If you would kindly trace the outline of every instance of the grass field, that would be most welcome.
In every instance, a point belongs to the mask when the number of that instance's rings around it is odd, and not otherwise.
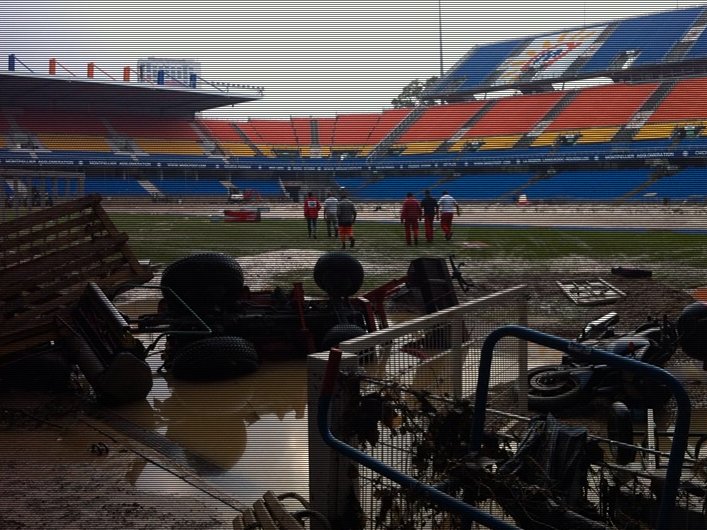
[[[453,253],[459,260],[481,267],[485,263],[521,263],[532,271],[545,272],[559,262],[585,262],[610,261],[618,265],[656,267],[663,279],[676,287],[687,288],[707,284],[707,235],[656,230],[637,230],[623,231],[609,230],[456,226],[453,241],[444,241],[438,229],[433,244],[427,244],[421,234],[419,247],[406,247],[401,224],[378,222],[361,222],[356,225],[356,247],[351,251],[368,264],[366,286],[373,286],[390,277],[392,271],[403,275],[410,260],[420,256],[445,256]],[[115,213],[111,216],[119,229],[128,233],[131,246],[139,258],[165,264],[194,252],[223,252],[236,257],[252,256],[271,251],[327,251],[340,249],[340,241],[326,237],[326,226],[320,221],[317,240],[308,239],[304,222],[300,220],[265,220],[259,223],[216,223],[205,217],[174,215],[156,215]],[[300,272],[309,274],[310,270],[298,271],[296,264],[277,272],[274,278],[285,281],[297,279]]]

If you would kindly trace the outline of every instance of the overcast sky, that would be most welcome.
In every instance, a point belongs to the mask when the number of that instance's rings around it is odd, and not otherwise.
[[[123,1],[98,0],[76,1],[3,0],[0,4],[0,53],[6,70],[6,55],[13,53],[37,73],[47,73],[48,58],[54,57],[80,77],[86,77],[86,63],[92,61],[118,79],[125,65],[135,66],[138,59],[150,56],[197,59],[202,63],[202,76],[210,80],[264,86],[266,96],[260,101],[221,110],[218,114],[239,119],[250,117],[324,116],[350,112],[376,112],[390,106],[390,102],[410,80],[437,75],[440,70],[438,0],[320,1],[279,0]],[[529,1],[441,0],[444,65],[445,71],[475,45],[656,12],[705,4],[701,2],[648,0],[623,2],[570,0]]]

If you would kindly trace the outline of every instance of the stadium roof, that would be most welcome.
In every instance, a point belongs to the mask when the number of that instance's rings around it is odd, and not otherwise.
[[[185,87],[165,86],[132,82],[60,77],[53,75],[45,75],[10,72],[1,72],[0,77],[0,107],[29,106],[40,108],[98,110],[104,111],[119,108],[121,112],[137,112],[162,115],[192,114],[199,111],[242,103],[261,99],[263,95],[261,88],[229,85],[227,93],[214,86],[194,89]]]

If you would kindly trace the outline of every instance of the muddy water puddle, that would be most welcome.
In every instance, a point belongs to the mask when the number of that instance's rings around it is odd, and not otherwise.
[[[155,376],[153,390],[144,403],[120,408],[118,412],[125,419],[158,436],[188,468],[240,502],[250,504],[269,489],[278,493],[292,491],[308,497],[308,425],[306,360],[302,358],[283,362],[264,362],[256,373],[233,380],[198,384],[175,380],[159,370],[161,361],[158,354],[149,358]],[[141,491],[186,494],[192,489],[182,480],[152,464],[147,463],[132,468],[130,479]],[[159,291],[143,290],[139,294],[124,301],[120,308],[131,316],[152,312],[159,297]],[[441,359],[414,370],[414,382],[426,387],[451,372],[447,361]],[[528,369],[561,362],[562,352],[528,343]],[[707,385],[707,374],[698,367],[682,366],[675,369],[675,376],[689,384]],[[707,432],[707,413],[703,407],[693,412],[692,431],[696,433]],[[656,428],[659,433],[670,432],[671,417],[658,415]],[[669,451],[671,437],[660,433],[660,450]],[[392,323],[409,319],[411,314],[391,315]],[[466,375],[463,386],[468,390],[476,376]],[[471,354],[466,363],[473,365],[478,358]],[[691,438],[693,452],[697,438]],[[635,430],[643,430],[639,420]],[[464,366],[474,372],[473,366]]]

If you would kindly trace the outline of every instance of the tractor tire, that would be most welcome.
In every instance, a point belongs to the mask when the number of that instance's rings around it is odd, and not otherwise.
[[[616,401],[612,404],[609,413],[607,423],[607,437],[611,440],[627,444],[634,444],[633,433],[633,427],[630,410],[624,403]],[[618,465],[626,465],[634,461],[636,454],[636,449],[618,446],[611,444],[610,451]]]
[[[238,297],[244,285],[244,279],[242,270],[238,262],[231,257],[221,253],[205,253],[192,255],[176,261],[167,266],[162,274],[161,286],[170,289],[188,305],[194,309],[209,309],[220,306],[227,300]],[[171,312],[183,313],[186,311],[170,291],[165,291],[164,295]]]
[[[254,372],[258,366],[258,355],[253,345],[244,339],[237,337],[210,337],[189,343],[174,352],[166,365],[167,369],[178,379],[198,381],[226,379]]]
[[[336,298],[342,298],[351,296],[357,292],[363,283],[364,277],[364,271],[360,262],[354,257],[349,254],[342,252],[329,252],[320,257],[314,267],[313,276],[317,285],[330,296]]]
[[[363,335],[367,333],[364,329],[356,325],[350,324],[337,324],[328,331],[322,339],[321,350],[326,351],[333,347],[338,347],[340,343]]]

